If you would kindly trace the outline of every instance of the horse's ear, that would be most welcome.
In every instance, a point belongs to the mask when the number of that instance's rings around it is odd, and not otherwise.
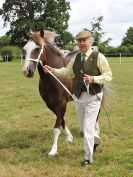
[[[28,40],[32,37],[24,30],[23,30],[23,34],[26,39]]]
[[[43,39],[44,35],[44,30],[41,30],[40,33],[40,35]]]

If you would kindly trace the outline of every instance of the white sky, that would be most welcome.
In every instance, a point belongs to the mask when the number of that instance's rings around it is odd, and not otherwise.
[[[128,28],[132,26],[133,28],[133,0],[66,0],[70,2],[71,10],[69,11],[70,15],[69,26],[69,31],[75,36],[78,32],[84,28],[91,28],[91,23],[94,17],[99,17],[97,16],[102,15],[104,18],[102,24],[103,31],[106,32],[104,39],[105,38],[106,39],[110,37],[112,40],[109,44],[113,46],[117,46],[121,44],[122,39],[127,31]],[[5,35],[6,31],[7,33],[8,28],[3,28],[3,21],[0,16],[0,36]],[[2,3],[6,0],[0,0],[0,8],[2,5]]]

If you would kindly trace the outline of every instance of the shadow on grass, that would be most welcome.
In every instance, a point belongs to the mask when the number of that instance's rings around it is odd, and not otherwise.
[[[27,163],[31,162],[40,161],[48,161],[49,163],[53,162],[54,163],[58,161],[59,165],[63,163],[67,165],[68,161],[72,161],[75,159],[75,155],[79,156],[80,153],[81,155],[81,149],[76,149],[77,143],[80,141],[74,141],[73,143],[69,143],[65,141],[65,137],[63,131],[62,132],[59,138],[58,147],[59,153],[60,154],[55,157],[50,157],[47,155],[50,150],[53,140],[53,130],[48,129],[46,130],[35,130],[37,131],[31,130],[21,131],[17,130],[11,131],[2,135],[0,141],[0,161],[7,162],[11,164]],[[77,129],[72,129],[72,132],[75,137],[77,133],[78,134],[77,139],[81,139],[80,143],[82,143],[82,139],[80,137],[78,133],[79,133]]]
[[[7,133],[2,136],[1,135],[0,145],[0,149],[5,148],[9,148],[14,147],[22,149],[28,148],[40,142],[42,142],[46,139],[47,139],[50,133],[50,131],[49,130],[45,131],[41,130],[42,131],[37,130],[39,131],[30,130],[22,131],[13,130],[15,131],[11,131]]]

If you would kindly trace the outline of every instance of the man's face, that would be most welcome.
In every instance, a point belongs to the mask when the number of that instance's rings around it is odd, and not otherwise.
[[[90,38],[82,38],[77,40],[77,44],[79,48],[82,53],[86,53],[88,50],[92,45],[92,40],[91,42]]]

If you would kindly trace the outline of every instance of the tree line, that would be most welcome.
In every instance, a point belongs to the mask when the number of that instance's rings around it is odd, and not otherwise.
[[[75,44],[74,37],[68,30],[68,20],[70,19],[69,10],[71,9],[70,2],[63,0],[9,0],[5,0],[1,9],[0,10],[0,14],[4,21],[4,28],[8,24],[10,24],[10,28],[8,32],[7,32],[5,36],[0,37],[0,47],[9,45],[13,45],[21,47],[25,44],[25,40],[23,36],[23,30],[26,30],[28,32],[32,32],[37,31],[43,29],[47,30],[56,31],[59,35],[55,42],[57,46],[63,49],[69,50],[73,50]],[[119,53],[125,53],[133,56],[133,27],[129,27],[121,42],[120,46],[115,48],[110,46],[109,44],[112,39],[110,38],[104,41],[102,39],[105,33],[102,28],[101,24],[103,20],[103,16],[99,16],[92,19],[91,25],[91,29],[88,29],[92,32],[95,41],[94,45],[95,45],[100,49],[98,50],[106,54],[111,54],[115,53],[116,55]],[[87,29],[89,28],[84,28]]]

